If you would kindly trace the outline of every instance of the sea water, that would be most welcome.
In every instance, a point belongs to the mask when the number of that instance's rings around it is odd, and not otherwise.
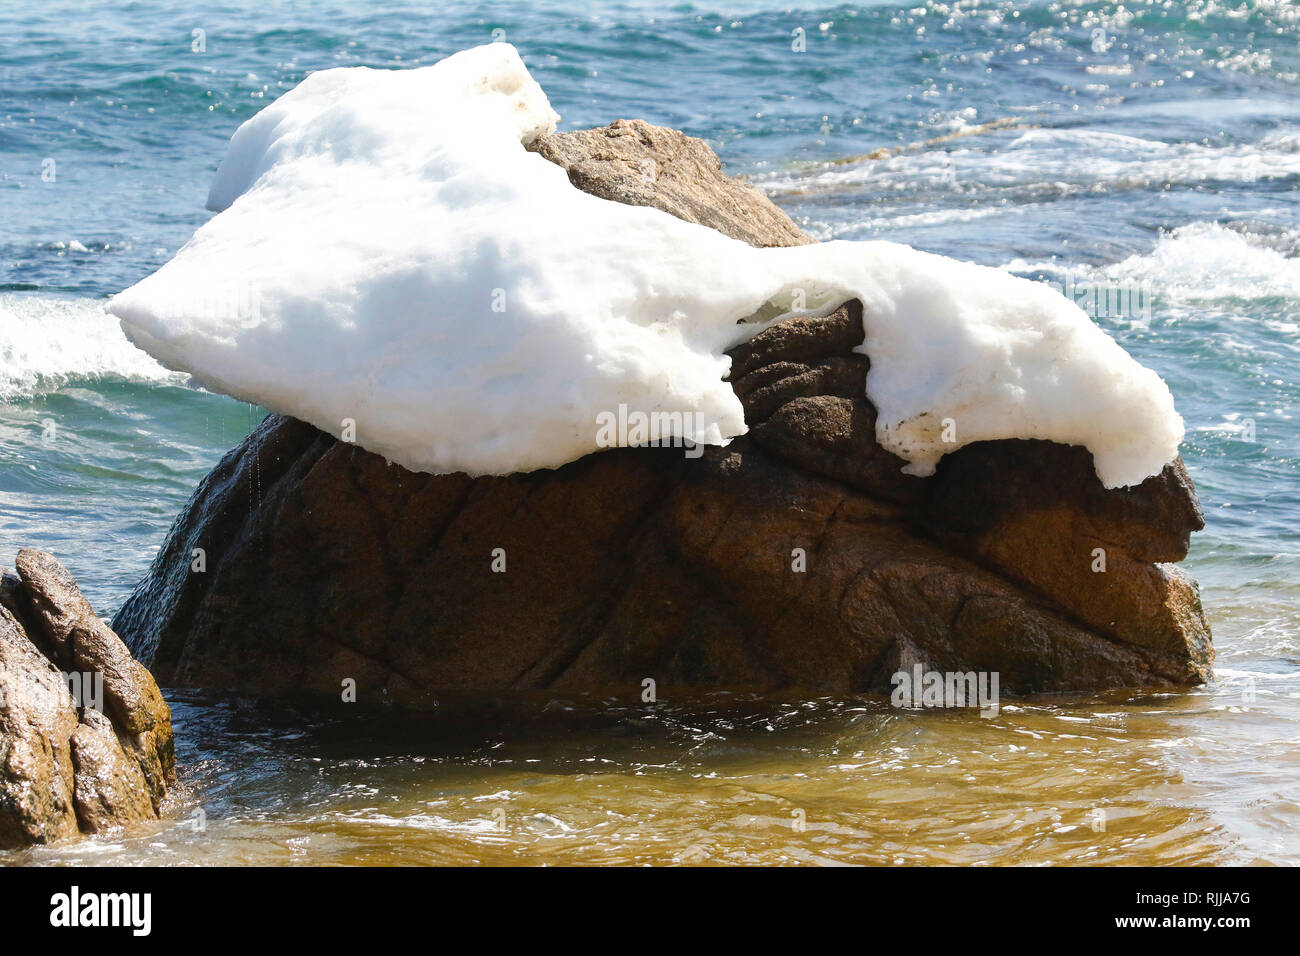
[[[89,4],[56,1],[0,6],[0,564],[23,545],[49,549],[68,565],[102,615],[120,607],[200,477],[260,419],[262,410],[194,389],[131,347],[101,310],[106,298],[157,268],[211,215],[202,208],[217,164],[235,127],[311,71],[336,66],[411,67],[498,37],[516,45],[571,130],[637,116],[706,138],[733,173],[746,174],[816,238],[891,239],[1049,283],[1070,294],[1137,359],[1165,377],[1188,428],[1182,450],[1207,514],[1185,566],[1199,579],[1218,654],[1215,684],[1186,693],[1002,701],[998,712],[891,708],[888,698],[757,701],[720,697],[703,706],[604,707],[589,701],[550,699],[507,710],[458,706],[416,728],[311,717],[173,690],[181,778],[165,820],[143,832],[6,855],[6,862],[819,862],[1098,863],[1299,861],[1300,679],[1300,425],[1300,15],[1286,2],[875,4],[789,10],[781,3],[337,3]]]

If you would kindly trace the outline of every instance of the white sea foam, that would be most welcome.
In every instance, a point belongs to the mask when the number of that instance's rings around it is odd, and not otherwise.
[[[168,370],[129,343],[116,322],[104,312],[103,301],[0,293],[0,400],[9,401],[60,387],[70,382],[112,377],[144,382],[182,381],[187,377]]]
[[[1162,235],[1153,251],[1149,254],[1133,256],[1104,269],[1108,276],[1119,280],[1138,281],[1149,280],[1163,288],[1168,297],[1191,301],[1229,298],[1300,297],[1300,259],[1288,257],[1259,240],[1214,223],[1193,223]]]
[[[1297,245],[1296,233],[1288,232],[1273,236],[1260,236],[1208,222],[1194,222],[1161,234],[1152,250],[1103,266],[1074,265],[1060,260],[1027,261],[1019,258],[1003,264],[1002,269],[1017,273],[1042,272],[1057,275],[1072,275],[1079,282],[1106,282],[1122,286],[1148,282],[1166,303],[1185,304],[1210,302],[1225,299],[1300,298],[1300,258],[1282,252]]]
[[[879,409],[878,439],[919,474],[929,473],[942,454],[982,438],[1035,437],[1088,446],[1107,486],[1137,483],[1175,457],[1183,429],[1168,389],[1063,297],[1039,283],[885,242],[833,242],[787,249],[757,249],[653,209],[612,203],[578,192],[560,169],[522,146],[558,119],[512,47],[493,43],[416,70],[338,69],[315,74],[237,130],[208,199],[219,212],[165,267],[115,298],[110,307],[131,339],[168,366],[189,371],[210,387],[340,433],[352,420],[357,443],[410,468],[434,472],[505,473],[560,465],[598,449],[598,421],[623,405],[684,423],[685,439],[718,444],[745,431],[742,407],[726,381],[727,350],[764,326],[744,320],[757,314],[823,313],[853,296],[866,304],[867,394]]]
[[[961,144],[794,172],[782,171],[755,177],[755,183],[774,195],[816,193],[864,187],[906,193],[922,188],[1009,190],[1024,194],[1072,194],[1103,187],[1110,189],[1142,189],[1174,184],[1283,182],[1300,174],[1300,151],[1297,147],[1297,131],[1289,128],[1273,132],[1256,144],[1210,145],[1189,142],[1171,143],[1108,132],[1091,126],[992,131],[981,141],[961,140]],[[1088,163],[1079,163],[1079,155],[1088,155]]]

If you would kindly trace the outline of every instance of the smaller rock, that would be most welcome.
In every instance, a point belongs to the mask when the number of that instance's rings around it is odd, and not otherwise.
[[[169,710],[156,683],[148,671],[133,658],[130,652],[108,625],[101,621],[79,590],[71,575],[48,553],[23,548],[19,553],[16,564],[39,628],[52,640],[70,671],[102,674],[106,700],[117,723],[128,733],[140,734],[170,721]]]
[[[57,668],[30,642],[21,624],[6,607],[0,606],[0,848],[51,842],[79,832],[73,796],[74,776],[69,740],[79,724],[74,704]]]
[[[111,830],[121,825],[123,819],[144,820],[156,815],[149,786],[140,765],[125,753],[118,740],[112,723],[102,714],[87,707],[81,723],[69,740],[75,776],[74,793],[78,821],[83,832],[97,833]]]
[[[48,553],[24,549],[17,557],[18,576],[6,572],[0,579],[0,849],[42,844],[83,833],[98,833],[156,817],[175,769],[170,711],[150,673],[136,661],[115,633],[97,617],[65,568]],[[81,680],[82,701],[72,697],[68,674]]]

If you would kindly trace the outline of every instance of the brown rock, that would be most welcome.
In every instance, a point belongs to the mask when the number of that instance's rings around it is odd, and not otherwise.
[[[48,843],[78,832],[73,795],[74,774],[69,741],[79,722],[71,697],[57,668],[37,650],[8,608],[0,605],[0,848]]]
[[[70,671],[102,674],[105,697],[116,723],[127,733],[140,734],[170,723],[170,712],[153,677],[136,661],[112,629],[101,621],[79,590],[71,575],[48,553],[24,548],[19,552],[15,563],[40,630],[52,640]]]
[[[154,818],[175,772],[170,712],[150,673],[132,658],[118,637],[95,615],[66,570],[51,555],[25,549],[18,554],[19,576],[6,573],[0,586],[0,848],[46,843],[82,832],[99,832]],[[65,674],[77,674],[83,689],[80,703],[70,694]],[[94,708],[97,682],[102,681],[104,714]]]
[[[0,576],[0,605],[10,610],[16,617],[20,617],[27,612],[23,606],[24,600],[21,594],[22,589],[21,580],[11,571],[4,571]]]
[[[122,826],[124,822],[146,820],[156,815],[148,783],[139,763],[129,757],[120,745],[111,722],[93,709],[87,709],[83,720],[71,737],[70,744],[75,776],[74,794],[79,825],[83,832],[96,833],[112,830]]]
[[[759,190],[723,173],[721,161],[705,142],[676,130],[654,126],[642,120],[618,120],[606,127],[553,134],[537,138],[528,148],[565,169],[573,186],[598,197],[630,205],[656,207],[688,222],[704,225],[737,239],[762,247],[799,245],[813,242]]]
[[[850,301],[827,319],[793,319],[765,330],[732,352],[731,383],[744,406],[751,433],[693,459],[670,447],[605,451],[553,470],[501,477],[414,474],[292,419],[272,415],[207,476],[177,520],[151,570],[113,622],[135,651],[171,684],[253,694],[338,700],[343,680],[356,680],[359,702],[424,705],[442,692],[559,688],[639,696],[644,678],[654,678],[660,697],[716,688],[832,693],[887,690],[892,672],[919,662],[932,669],[998,671],[1003,692],[1191,684],[1207,678],[1212,650],[1193,582],[1159,562],[1178,561],[1202,519],[1181,461],[1135,489],[1103,489],[1086,450],[1041,442],[987,442],[947,456],[932,479],[911,478],[875,440],[875,410],[865,398],[862,306]],[[672,131],[621,121],[605,129],[543,137],[533,148],[566,168],[574,185],[611,200],[653,206],[760,246],[808,241],[790,221],[755,191],[726,179],[706,146]],[[1107,572],[1091,571],[1096,546],[1107,549]],[[207,571],[191,571],[190,554],[205,548]],[[495,549],[504,549],[506,571],[493,572]]]

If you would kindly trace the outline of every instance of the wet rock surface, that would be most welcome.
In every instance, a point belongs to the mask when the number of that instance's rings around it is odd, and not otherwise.
[[[150,572],[113,622],[134,651],[167,684],[269,696],[339,697],[344,681],[356,680],[358,700],[426,706],[442,691],[561,689],[636,696],[650,677],[660,695],[718,689],[835,694],[888,689],[892,672],[920,663],[933,670],[998,671],[1004,693],[1194,684],[1207,679],[1213,651],[1195,583],[1174,566],[1203,522],[1191,481],[1179,460],[1136,488],[1105,490],[1086,449],[1038,441],[985,441],[947,455],[932,478],[910,478],[875,439],[875,410],[865,397],[862,306],[850,301],[829,317],[790,320],[767,329],[733,351],[731,378],[751,431],[725,448],[624,448],[592,455],[557,469],[500,477],[414,474],[294,419],[271,415],[208,475],[178,518]],[[574,185],[610,200],[652,205],[759,246],[811,241],[759,192],[725,177],[708,147],[675,131],[622,120],[604,129],[546,136],[531,148],[567,169]]]
[[[175,770],[170,711],[149,671],[136,661],[116,634],[96,616],[69,573],[52,555],[34,550],[21,550],[16,558],[17,575],[7,571],[0,582],[0,849],[48,843],[80,833],[100,833],[156,817]]]

